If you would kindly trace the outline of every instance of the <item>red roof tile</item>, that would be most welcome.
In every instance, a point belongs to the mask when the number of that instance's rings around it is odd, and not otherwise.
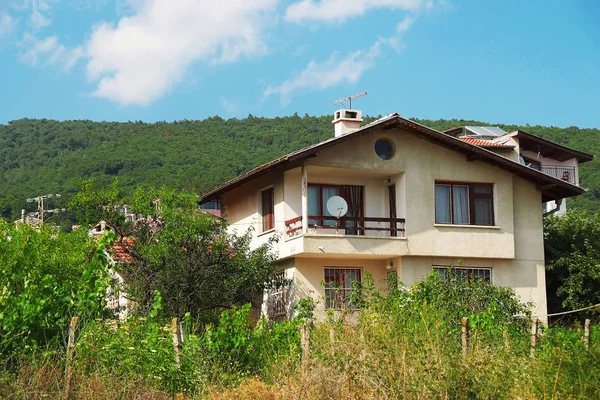
[[[462,136],[464,137],[459,137],[460,140],[467,143],[482,147],[501,147],[512,148],[515,146],[506,145],[498,143],[495,143],[491,141],[485,140],[470,137],[466,137]]]
[[[109,251],[113,260],[116,262],[130,262],[132,259],[126,249],[127,249],[133,246],[133,240],[128,237],[123,237],[123,238],[114,242],[112,247]]]

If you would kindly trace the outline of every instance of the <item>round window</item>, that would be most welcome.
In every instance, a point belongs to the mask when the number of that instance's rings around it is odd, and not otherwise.
[[[374,148],[377,155],[379,157],[384,160],[389,160],[394,154],[394,148],[392,144],[389,140],[385,139],[380,139],[376,141],[375,146]]]

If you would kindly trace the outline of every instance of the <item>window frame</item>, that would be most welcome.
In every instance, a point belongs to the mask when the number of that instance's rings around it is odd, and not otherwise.
[[[324,188],[338,188],[338,196],[342,197],[342,185],[337,184],[315,183],[307,183],[307,199],[308,197],[308,188],[313,187],[318,188],[318,199],[317,203],[318,207],[318,213],[315,215],[310,215],[309,213],[309,221],[313,220],[315,225],[323,226],[323,220],[318,218],[310,218],[312,216],[324,216],[323,193]]]
[[[493,283],[493,269],[490,267],[464,266],[454,267],[450,266],[438,265],[432,265],[432,269],[436,270],[440,275],[441,278],[447,281],[446,270],[450,269],[454,271],[463,271],[467,273],[466,279],[470,279],[474,277],[474,276],[482,279],[487,282]],[[484,277],[478,274],[472,275],[476,272],[484,272]],[[490,280],[486,279],[485,272],[487,272]],[[455,276],[459,276],[457,273]]]
[[[274,199],[274,188],[272,185],[271,187],[264,189],[260,191],[260,208],[261,222],[262,232],[266,232],[274,229],[274,208],[275,204]],[[265,204],[267,207],[269,211],[265,212]],[[267,202],[266,204],[265,199]]]
[[[436,180],[434,184],[434,220],[436,224],[449,225],[464,225],[487,226],[495,226],[494,188],[494,183],[470,182]],[[468,223],[455,223],[454,210],[454,186],[468,186]],[[438,186],[450,186],[450,192],[449,198],[450,204],[450,222],[438,222],[436,211],[437,199],[435,193],[435,188]],[[490,200],[490,224],[483,225],[474,223],[476,222],[475,202],[477,199]],[[489,193],[479,193],[475,192],[475,187],[489,187]]]
[[[347,308],[356,309],[356,306],[346,303],[346,298],[352,290],[352,283],[347,287],[328,286],[327,277],[327,270],[338,270],[344,272],[348,270],[357,271],[358,273],[358,281],[362,283],[363,271],[363,267],[343,266],[325,266],[323,270],[325,298],[325,309],[341,310]],[[334,290],[333,296],[327,294]],[[339,301],[338,297],[342,299]],[[340,292],[342,296],[339,296]]]
[[[335,228],[335,225],[325,225],[323,219],[315,218],[310,218],[312,217],[325,216],[325,206],[323,203],[323,188],[338,188],[338,195],[348,201],[346,198],[346,194],[344,190],[345,185],[341,184],[315,183],[307,183],[307,199],[308,197],[308,187],[314,187],[318,188],[318,214],[314,215],[308,214],[310,227],[310,221],[314,221],[314,225],[323,228]],[[365,193],[364,185],[358,185],[363,187],[363,197],[361,207],[361,217],[364,217],[365,211]],[[340,227],[345,228],[344,216],[339,219],[342,221]],[[358,235],[364,235],[364,231],[358,230]],[[364,223],[358,222],[357,226],[362,227]]]

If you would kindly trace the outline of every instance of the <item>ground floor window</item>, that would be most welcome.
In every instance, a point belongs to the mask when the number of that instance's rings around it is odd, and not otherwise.
[[[351,295],[353,288],[353,282],[361,282],[362,272],[360,268],[329,267],[325,267],[324,272],[326,307],[338,309],[347,308],[355,308],[350,302]]]
[[[492,276],[491,268],[465,267],[434,266],[433,265],[433,269],[437,271],[442,278],[442,279],[446,280],[450,277],[449,274],[453,274],[458,278],[463,279],[467,279],[471,278],[476,277],[483,279],[484,281],[491,282],[491,274]]]

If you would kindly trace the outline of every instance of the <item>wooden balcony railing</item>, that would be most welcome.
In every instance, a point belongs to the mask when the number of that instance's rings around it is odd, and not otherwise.
[[[556,165],[541,165],[541,172],[554,177],[568,182],[575,185],[576,184],[575,167],[564,166]]]
[[[373,217],[344,217],[339,219],[331,216],[309,216],[308,228],[341,230],[351,235],[365,235],[366,231],[389,232],[390,237],[405,237],[405,218]],[[285,222],[287,230],[286,232],[288,236],[302,230],[302,216],[298,216]]]

